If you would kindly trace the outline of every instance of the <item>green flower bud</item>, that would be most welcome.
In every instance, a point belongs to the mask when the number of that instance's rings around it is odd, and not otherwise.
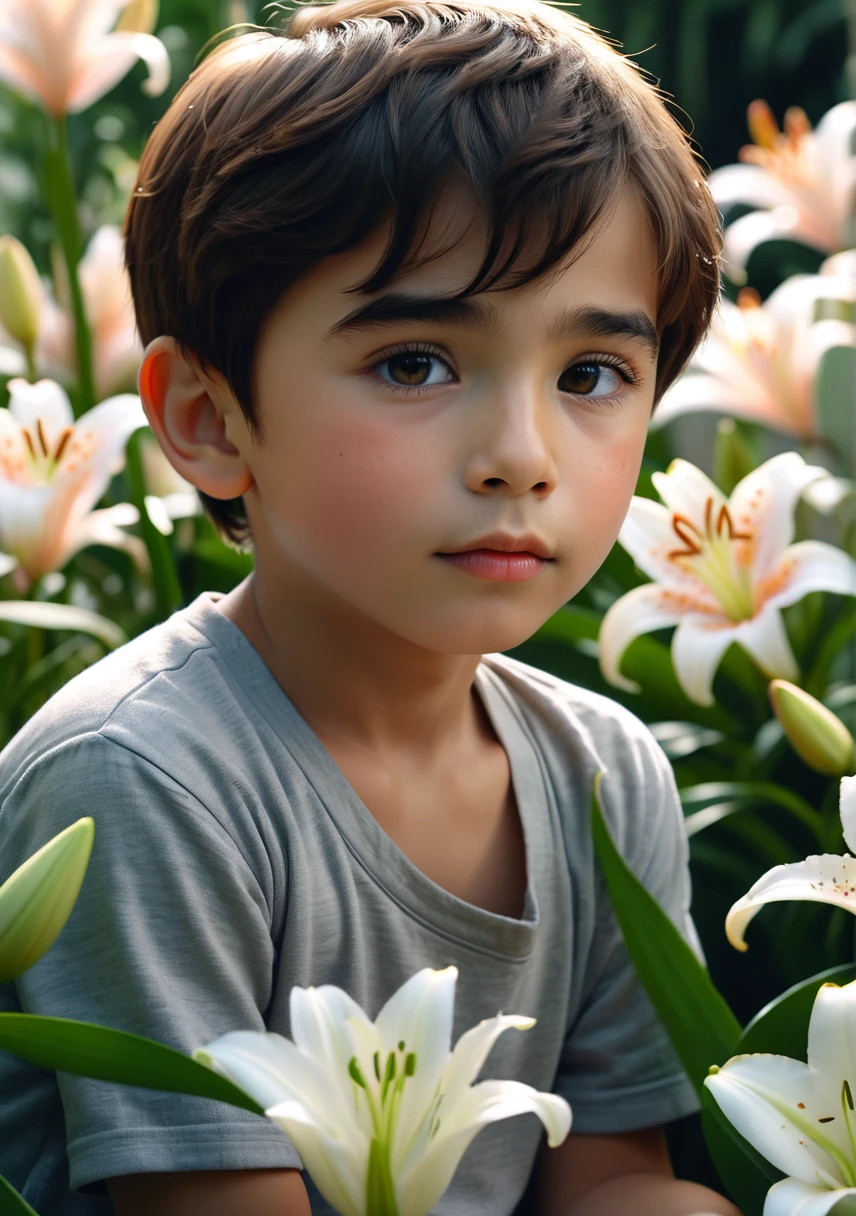
[[[758,466],[751,446],[733,418],[724,416],[718,423],[714,449],[713,480],[725,495],[729,496],[740,481]]]
[[[770,682],[768,689],[773,710],[794,750],[810,767],[823,774],[840,777],[851,773],[856,765],[856,746],[852,735],[843,722],[829,709],[802,689],[783,679],[775,679]]]
[[[36,963],[53,944],[68,919],[78,895],[90,857],[94,838],[94,819],[85,816],[54,837],[19,867],[0,887],[0,982],[9,982]]]
[[[38,272],[29,253],[23,244],[15,237],[7,234],[0,237],[0,320],[11,336],[31,350],[38,338],[43,292]]]

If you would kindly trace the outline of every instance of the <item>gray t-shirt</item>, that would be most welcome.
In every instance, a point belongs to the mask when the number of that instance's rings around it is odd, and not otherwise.
[[[96,820],[95,846],[77,905],[54,947],[14,984],[0,985],[0,1009],[76,1018],[141,1034],[188,1053],[231,1029],[267,1029],[288,1036],[291,986],[334,984],[346,989],[370,1016],[419,968],[459,967],[452,1040],[480,1020],[503,1012],[536,1016],[534,1029],[504,1032],[486,1061],[481,1077],[512,1078],[568,1098],[578,1132],[611,1133],[659,1124],[697,1110],[697,1103],[627,957],[593,854],[588,814],[594,773],[604,768],[603,803],[613,835],[628,862],[698,951],[690,916],[687,853],[680,803],[669,762],[643,722],[616,702],[500,654],[483,656],[475,685],[508,756],[524,832],[528,886],[521,920],[485,911],[445,891],[413,865],[380,827],[243,633],[215,605],[221,594],[209,592],[73,678],[34,715],[0,754],[0,881],[55,834],[84,814]],[[301,1159],[288,1137],[269,1120],[212,1100],[121,1086],[37,1068],[0,1051],[0,1169],[42,1216],[104,1216],[113,1212],[102,1179],[133,1172],[301,1167]],[[491,1125],[477,1135],[435,1212],[444,1216],[510,1216],[524,1193],[543,1129],[529,1113]],[[314,1216],[332,1212],[304,1173]]]

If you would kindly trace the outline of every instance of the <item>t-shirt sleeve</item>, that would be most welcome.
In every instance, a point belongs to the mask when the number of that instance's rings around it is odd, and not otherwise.
[[[563,1047],[554,1088],[572,1104],[574,1131],[588,1133],[619,1133],[662,1124],[699,1110],[697,1096],[637,975],[621,934],[599,864],[595,858],[594,929],[578,1014],[573,1021]],[[647,727],[634,718],[635,728],[625,739],[616,763],[604,774],[600,798],[610,831],[626,862],[672,920],[701,960],[703,953],[690,913],[690,885],[687,842],[682,808],[671,764]]]
[[[237,843],[208,808],[171,776],[128,748],[94,732],[70,740],[35,760],[8,794],[0,814],[3,843],[0,881],[60,830],[87,814],[95,820],[94,848],[78,899],[63,931],[46,955],[15,982],[23,1011],[79,1019],[142,1035],[186,1053],[233,1029],[265,1030],[264,1014],[271,998],[276,957],[266,896]],[[301,1159],[286,1134],[265,1118],[215,1100],[120,1085],[59,1073],[58,1082],[66,1123],[71,1187],[102,1192],[104,1178],[136,1172],[301,1167]]]

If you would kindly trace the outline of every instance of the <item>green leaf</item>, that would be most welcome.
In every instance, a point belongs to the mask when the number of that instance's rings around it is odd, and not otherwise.
[[[703,1095],[703,1083],[712,1064],[723,1065],[734,1053],[741,1034],[740,1024],[692,950],[654,898],[632,872],[618,853],[608,831],[599,803],[599,792],[602,776],[600,771],[595,777],[591,812],[594,841],[618,921],[637,973],[670,1037],[676,1052],[699,1095]]]
[[[854,384],[856,380],[856,349],[845,345],[829,347],[821,357],[816,374],[815,393],[818,428],[821,434],[833,444],[837,451],[842,470],[846,476],[856,445],[856,413],[853,406]]]
[[[736,1054],[767,1053],[778,1054],[805,1061],[807,1057],[807,1037],[809,1020],[817,992],[823,984],[829,982],[844,984],[856,979],[856,963],[848,963],[824,971],[794,985],[765,1006],[748,1024],[741,1037]]]
[[[686,817],[687,832],[690,836],[712,823],[738,810],[756,806],[778,806],[803,825],[815,841],[823,842],[823,821],[816,809],[804,798],[792,790],[773,782],[757,782],[723,781],[701,783],[681,790],[680,794]],[[696,808],[702,803],[717,804]]]
[[[18,1013],[0,1013],[0,1048],[41,1067],[123,1084],[171,1092],[191,1094],[223,1101],[261,1115],[265,1112],[256,1102],[231,1082],[184,1054],[157,1042],[129,1033],[75,1020]]]
[[[0,1216],[39,1216],[36,1212],[5,1178],[0,1174]]]

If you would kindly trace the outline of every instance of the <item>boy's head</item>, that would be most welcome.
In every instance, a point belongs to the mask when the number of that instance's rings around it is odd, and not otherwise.
[[[638,71],[580,19],[536,0],[339,0],[331,5],[298,8],[284,32],[253,31],[219,46],[192,74],[147,142],[126,220],[127,258],[144,357],[139,384],[151,423],[172,463],[194,484],[222,537],[242,546],[251,536],[257,564],[291,563],[375,620],[384,622],[383,596],[410,600],[413,641],[466,654],[513,647],[592,576],[613,544],[636,483],[650,412],[704,336],[719,295],[720,220],[686,136]],[[512,585],[476,579],[434,557],[429,576],[451,580],[447,625],[439,620],[419,562],[496,531],[539,533],[556,556],[533,580]],[[458,300],[456,315],[416,310],[389,322],[388,292]],[[455,602],[456,579],[464,582],[496,629],[471,631]],[[635,336],[604,317],[560,333],[571,312],[586,308],[634,315]],[[366,303],[374,304],[373,328],[336,328]]]

